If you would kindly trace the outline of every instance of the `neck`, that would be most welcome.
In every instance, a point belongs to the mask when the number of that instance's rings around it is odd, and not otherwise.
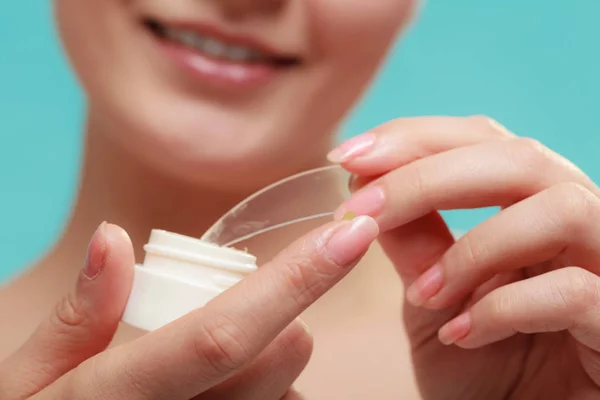
[[[140,259],[141,247],[147,240],[152,229],[163,229],[191,236],[199,236],[221,215],[243,198],[248,193],[221,193],[196,186],[190,183],[176,180],[146,165],[106,136],[90,127],[88,133],[80,189],[73,214],[64,237],[66,243],[77,243],[76,238],[88,238],[100,222],[106,221],[118,224],[126,230],[133,241],[136,252],[136,258]]]

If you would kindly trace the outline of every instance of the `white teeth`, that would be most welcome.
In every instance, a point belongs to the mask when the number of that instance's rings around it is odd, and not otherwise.
[[[238,62],[248,61],[265,60],[269,58],[256,50],[240,46],[232,46],[210,37],[203,36],[195,32],[166,28],[165,31],[165,36],[170,39],[192,48],[199,50],[212,57],[225,59]]]
[[[179,41],[186,45],[190,46],[194,46],[196,41],[196,39],[195,35],[189,32],[181,32],[177,34],[175,34],[174,39]]]
[[[206,39],[193,34],[194,33],[190,33],[190,34],[192,38],[189,44],[190,47],[199,48],[199,49],[205,46]]]
[[[224,55],[228,52],[227,46],[216,40],[212,39],[206,39],[201,47],[199,48],[209,55],[217,57]]]
[[[264,57],[260,52],[253,50],[251,50],[251,59],[255,59],[253,60],[259,59],[263,59]]]
[[[252,59],[253,53],[250,49],[245,48],[241,47],[230,47],[227,51],[227,53],[228,57],[234,60],[239,61],[250,59]]]
[[[173,40],[178,40],[179,38],[180,32],[177,32],[169,29],[165,29],[164,32],[165,37],[166,37]]]

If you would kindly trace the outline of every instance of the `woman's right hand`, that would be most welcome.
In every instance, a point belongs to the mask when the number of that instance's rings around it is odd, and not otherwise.
[[[365,252],[378,233],[378,225],[369,217],[360,217],[352,221],[334,222],[312,232],[290,246],[273,260],[205,306],[162,328],[129,343],[106,350],[116,331],[131,288],[134,260],[131,242],[125,232],[115,225],[102,224],[91,240],[85,265],[73,292],[61,300],[53,313],[17,352],[0,364],[0,398],[4,400],[23,399],[39,400],[62,399],[135,400],[158,399],[186,400],[193,399],[251,399],[272,400],[300,398],[291,388],[308,361],[312,350],[310,335],[296,317],[347,274]]]

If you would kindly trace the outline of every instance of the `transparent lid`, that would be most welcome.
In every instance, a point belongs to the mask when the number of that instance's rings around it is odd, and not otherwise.
[[[334,211],[349,194],[348,189],[348,181],[350,174],[338,165],[324,167],[300,173],[284,179],[265,188],[249,197],[230,210],[205,232],[201,239],[222,246],[234,246],[253,237],[291,225],[333,215]]]

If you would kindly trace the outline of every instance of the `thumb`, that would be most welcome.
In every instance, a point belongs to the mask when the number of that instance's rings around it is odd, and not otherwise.
[[[11,394],[11,398],[23,398],[37,392],[90,357],[104,350],[110,343],[115,333],[128,298],[132,282],[134,259],[132,244],[124,229],[103,222],[95,232],[89,244],[85,265],[78,278],[73,292],[64,296],[57,304],[52,313],[38,328],[23,346],[0,366],[0,379],[3,383],[3,391]]]

